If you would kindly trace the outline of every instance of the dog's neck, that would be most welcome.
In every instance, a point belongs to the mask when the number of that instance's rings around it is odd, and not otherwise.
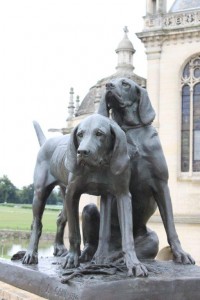
[[[131,129],[135,129],[143,127],[146,127],[151,125],[151,123],[147,124],[144,124],[140,123],[140,124],[129,126],[131,125],[121,125],[122,130],[125,132],[126,132]]]

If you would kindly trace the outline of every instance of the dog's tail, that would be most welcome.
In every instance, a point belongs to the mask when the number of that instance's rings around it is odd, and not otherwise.
[[[46,138],[38,122],[34,121],[33,120],[33,125],[36,132],[37,137],[40,145],[41,146],[45,143],[46,139]]]

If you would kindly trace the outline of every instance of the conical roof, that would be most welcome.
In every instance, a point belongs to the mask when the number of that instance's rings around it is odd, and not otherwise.
[[[200,9],[200,0],[176,0],[173,4],[169,12],[179,12],[183,11],[190,10]]]
[[[122,40],[120,42],[116,50],[116,54],[117,53],[123,50],[127,50],[133,53],[135,52],[135,50],[132,43],[129,39],[127,33],[128,33],[128,29],[125,25],[124,32],[124,36]]]

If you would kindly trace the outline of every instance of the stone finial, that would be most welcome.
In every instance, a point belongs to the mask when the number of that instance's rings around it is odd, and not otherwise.
[[[76,98],[75,109],[75,116],[76,114],[77,113],[79,108],[80,102],[80,100],[78,94]]]
[[[74,114],[74,107],[75,109],[74,104],[74,100],[73,98],[74,94],[74,90],[71,86],[70,91],[69,95],[70,93],[70,95],[68,107],[68,116],[67,120],[69,120],[73,118]]]
[[[129,31],[127,26],[126,25],[123,29],[123,30],[126,35]]]
[[[129,40],[127,32],[128,33],[128,27],[126,25],[123,29],[124,33],[124,37],[123,38],[120,42],[116,50],[116,52],[118,55],[118,64],[116,68],[119,71],[132,72],[134,68],[133,63],[133,55],[135,52],[135,50],[131,41]]]

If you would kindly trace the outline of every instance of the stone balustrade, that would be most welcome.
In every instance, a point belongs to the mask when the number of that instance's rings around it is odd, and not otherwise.
[[[184,28],[194,26],[196,26],[200,24],[200,11],[188,11],[186,12],[176,13],[163,15],[149,15],[145,17],[144,18],[144,30],[148,30],[157,28],[160,29],[167,29],[180,28]]]

